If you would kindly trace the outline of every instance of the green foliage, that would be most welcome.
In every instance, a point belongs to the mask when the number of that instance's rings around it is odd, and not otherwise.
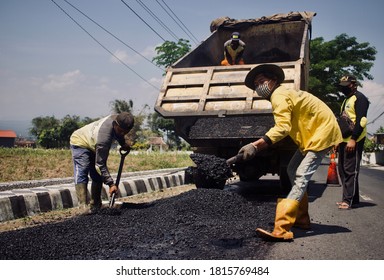
[[[30,134],[38,138],[42,131],[48,128],[53,128],[58,126],[59,124],[59,120],[58,120],[53,116],[47,116],[45,117],[38,117],[33,119],[32,122],[32,126],[33,126],[30,130]]]
[[[147,150],[150,146],[151,145],[147,142],[137,142],[132,146],[132,150],[140,151],[141,150]]]
[[[175,124],[173,119],[166,119],[161,116],[157,113],[155,112],[149,116],[148,121],[150,127],[153,132],[157,132],[157,133],[161,132],[167,135],[167,144],[169,145],[170,149],[174,149],[181,150],[183,147],[182,141],[178,135],[177,136],[176,131]]]
[[[158,55],[153,58],[152,61],[158,66],[163,66],[166,68],[170,66],[190,51],[191,47],[191,46],[188,40],[184,39],[179,39],[178,42],[166,41],[161,45],[156,47],[155,49]]]
[[[383,150],[383,145],[381,144],[377,144],[376,139],[367,137],[364,144],[364,152],[368,153],[373,152],[375,152]],[[380,126],[376,133],[384,133],[384,127]]]
[[[372,80],[373,78],[369,73],[377,52],[375,48],[370,46],[368,42],[358,43],[355,37],[350,37],[346,34],[342,34],[327,42],[321,37],[311,40],[311,60],[309,84],[309,91],[320,98],[329,105],[334,112],[338,112],[341,101],[344,96],[338,93],[338,87],[339,79],[344,75],[348,73],[354,75],[360,82],[365,78]]]
[[[112,106],[112,111],[116,114],[118,114],[124,112],[132,112],[133,108],[133,102],[134,101],[130,100],[128,102],[124,100],[119,100],[117,99],[111,102],[110,101],[111,108]]]
[[[32,128],[30,129],[30,133],[35,136],[39,145],[44,148],[60,148],[69,147],[69,140],[71,135],[75,130],[84,125],[94,121],[94,119],[86,118],[81,120],[79,116],[71,116],[67,115],[61,120],[57,119],[53,116],[41,117],[34,118],[32,121]]]
[[[372,139],[366,138],[366,139],[364,143],[364,149],[363,147],[364,152],[368,153],[377,151],[378,149],[376,142]]]

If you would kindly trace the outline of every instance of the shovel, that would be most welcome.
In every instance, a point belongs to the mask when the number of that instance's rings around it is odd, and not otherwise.
[[[243,161],[243,153],[240,153],[226,160],[226,162],[229,166],[236,163]]]
[[[118,188],[120,180],[125,158],[129,153],[129,151],[124,150],[121,148],[120,147],[119,152],[121,156],[120,163],[116,180],[115,184]],[[111,196],[109,204],[109,208],[112,208],[114,205],[117,193],[118,192],[113,192]]]

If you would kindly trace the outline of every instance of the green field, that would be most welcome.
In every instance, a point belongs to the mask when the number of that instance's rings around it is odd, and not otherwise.
[[[0,182],[32,180],[69,177],[73,177],[73,165],[70,150],[66,149],[61,150],[51,149],[12,148],[0,148]],[[158,152],[147,153],[143,152],[131,152],[125,159],[123,172],[128,172],[149,170],[169,168],[179,168],[194,165],[188,154],[184,152],[166,152],[162,153]],[[108,161],[108,165],[110,173],[116,173],[119,167],[120,157],[119,153],[115,151],[111,151]]]

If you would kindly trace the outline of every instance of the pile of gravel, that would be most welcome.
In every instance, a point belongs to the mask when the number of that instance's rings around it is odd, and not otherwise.
[[[225,159],[217,157],[213,155],[203,154],[198,153],[194,153],[189,156],[196,165],[196,168],[192,169],[188,171],[193,173],[194,180],[197,187],[201,186],[205,188],[222,188],[224,185],[226,180],[234,176],[233,175],[232,171]]]
[[[258,138],[264,135],[274,124],[273,114],[257,114],[259,115],[243,116],[233,116],[222,118],[199,118],[190,129],[189,134],[189,139],[211,139],[222,138],[226,139],[233,138]]]
[[[255,231],[257,227],[270,228],[274,218],[275,203],[266,201],[249,201],[237,193],[213,189],[195,189],[176,196],[150,203],[136,204],[124,204],[119,212],[102,211],[96,214],[80,216],[63,222],[8,232],[0,233],[0,258],[20,260],[63,259],[168,259],[180,260],[193,259],[261,259],[270,245],[257,237]]]

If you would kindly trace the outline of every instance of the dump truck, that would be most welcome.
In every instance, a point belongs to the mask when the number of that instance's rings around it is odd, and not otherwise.
[[[226,17],[213,20],[210,27],[211,33],[209,37],[167,69],[155,106],[155,111],[165,118],[174,119],[176,133],[194,148],[194,152],[214,155],[226,159],[235,155],[242,146],[260,138],[275,124],[270,102],[261,98],[257,93],[244,85],[245,76],[253,68],[261,64],[272,63],[281,66],[285,74],[284,86],[300,90],[308,90],[309,54],[312,20],[316,13],[312,12],[291,12],[286,14],[277,14],[254,19],[237,20]],[[289,136],[266,150],[259,152],[254,159],[236,164],[233,168],[242,181],[256,180],[267,174],[280,175],[281,189],[286,191],[291,188],[286,169],[290,159],[297,148]],[[232,32],[239,32],[246,46],[243,56],[245,65],[220,66],[224,56],[223,44],[231,37]]]

